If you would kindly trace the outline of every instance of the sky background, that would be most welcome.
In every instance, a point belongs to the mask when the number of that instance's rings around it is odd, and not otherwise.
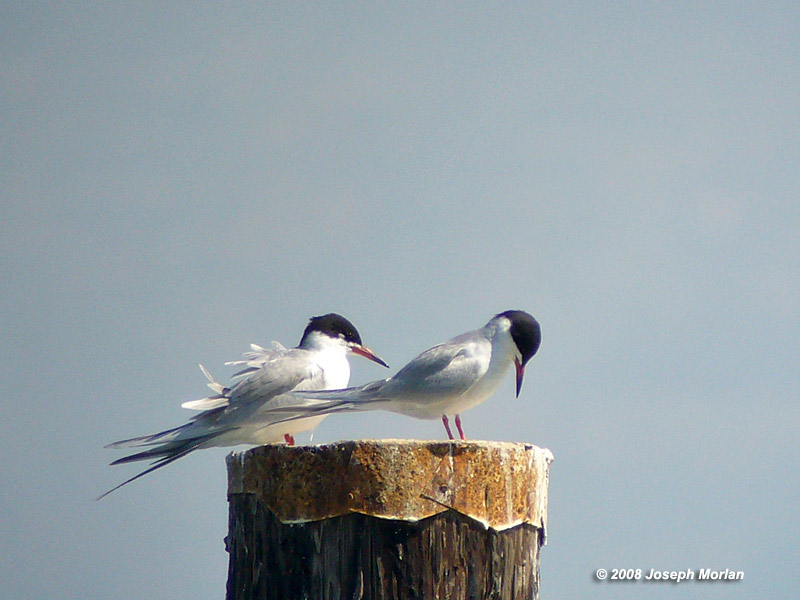
[[[0,332],[0,428],[0,581],[6,598],[223,598],[227,573],[226,449],[200,451],[95,503],[95,496],[137,472],[136,466],[107,467],[120,453],[102,447],[112,441],[180,425],[191,415],[179,405],[207,394],[199,362],[224,382],[248,343],[296,345],[309,317],[336,310],[353,321],[365,342],[397,369],[425,348],[482,325],[500,310],[523,308],[541,321],[543,341],[516,400],[511,372],[495,397],[462,416],[469,438],[533,443],[553,451],[548,540],[541,560],[542,598],[779,598],[796,594],[800,503],[800,11],[796,3],[457,3],[373,5],[272,3],[217,6],[5,2],[0,9]],[[330,417],[315,431],[314,443],[359,438],[443,438],[442,423],[381,414]],[[597,583],[592,575],[597,568],[743,569],[745,581],[723,584]],[[388,375],[379,366],[355,357],[351,384]]]

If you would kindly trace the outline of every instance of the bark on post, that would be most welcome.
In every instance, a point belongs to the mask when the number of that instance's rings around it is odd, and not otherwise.
[[[539,583],[539,550],[545,542],[550,451],[532,445],[490,442],[434,442],[385,440],[344,442],[319,446],[265,446],[228,456],[229,533],[225,544],[230,555],[227,600],[263,599],[276,600],[410,599],[501,600],[538,598]]]

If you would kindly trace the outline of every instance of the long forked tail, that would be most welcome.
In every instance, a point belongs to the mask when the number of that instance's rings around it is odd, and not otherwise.
[[[380,380],[361,386],[335,390],[306,390],[290,392],[291,395],[305,402],[301,404],[295,403],[286,406],[273,408],[266,412],[275,413],[279,418],[281,414],[287,415],[276,423],[282,423],[315,416],[328,415],[343,412],[354,412],[376,410],[385,400],[381,393],[383,386],[387,380]]]
[[[114,491],[143,476],[171,463],[198,448],[211,439],[220,435],[224,431],[218,431],[195,437],[171,441],[164,443],[160,446],[118,459],[112,462],[111,465],[123,464],[141,460],[156,459],[150,467],[100,495],[95,500],[100,500]],[[151,445],[159,442],[150,441],[156,436],[143,436],[139,438],[134,438],[113,444],[106,447],[119,447],[123,445]],[[171,433],[176,430],[170,430],[162,433]],[[177,430],[183,429],[180,426]]]
[[[107,444],[104,448],[123,448],[163,444],[177,440],[181,432],[188,428],[191,423],[156,433],[127,439]]]

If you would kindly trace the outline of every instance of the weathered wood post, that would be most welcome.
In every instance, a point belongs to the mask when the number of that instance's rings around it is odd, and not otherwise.
[[[545,544],[549,463],[554,459],[550,451],[532,445],[491,442],[434,442],[385,440],[379,441],[351,441],[319,446],[265,446],[228,456],[229,535],[225,540],[230,557],[226,599],[334,600],[479,599],[513,600],[538,598],[540,547]]]

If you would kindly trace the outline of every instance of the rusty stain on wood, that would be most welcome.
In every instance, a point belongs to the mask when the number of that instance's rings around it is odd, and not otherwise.
[[[427,442],[408,440],[362,440],[315,446],[264,446],[228,456],[229,494],[249,493],[254,495],[284,523],[302,523],[355,513],[395,520],[418,521],[448,510],[453,510],[497,531],[528,523],[546,532],[549,463],[554,459],[550,451],[528,444],[496,442]]]

